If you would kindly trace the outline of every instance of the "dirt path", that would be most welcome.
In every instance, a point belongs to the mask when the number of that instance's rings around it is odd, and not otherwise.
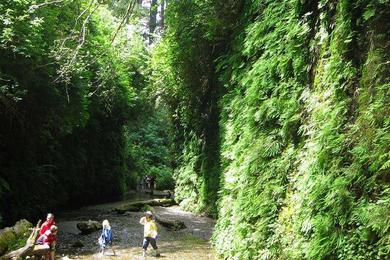
[[[140,212],[129,212],[123,215],[117,214],[111,211],[114,207],[124,202],[118,202],[116,203],[104,204],[83,208],[76,211],[70,211],[62,214],[58,220],[60,231],[58,238],[59,243],[57,253],[59,259],[156,259],[152,248],[150,247],[146,258],[141,257],[142,251],[141,247],[143,236],[143,226],[139,224],[139,219],[144,215]],[[166,219],[176,220],[180,220],[184,222],[187,228],[179,231],[170,231],[163,227],[159,226],[159,232],[158,245],[161,251],[161,259],[210,260],[216,259],[210,246],[209,241],[214,225],[214,220],[204,217],[199,217],[187,212],[182,211],[177,205],[172,207],[155,207],[154,210],[158,215]],[[106,256],[99,255],[97,241],[100,231],[87,235],[80,235],[76,225],[80,220],[90,220],[88,219],[99,221],[106,219],[110,221],[114,233],[114,237],[116,256],[115,257],[109,249]],[[75,242],[77,242],[83,247],[75,247]]]

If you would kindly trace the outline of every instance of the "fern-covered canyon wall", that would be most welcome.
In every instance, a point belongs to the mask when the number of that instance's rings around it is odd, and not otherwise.
[[[176,172],[178,198],[187,209],[217,215],[218,219],[213,241],[218,253],[227,259],[383,259],[390,254],[390,216],[389,99],[390,1],[355,1],[303,1],[299,0],[277,1],[255,0],[251,1],[172,1],[166,13],[167,32],[152,56],[154,84],[157,93],[169,104],[175,119],[177,150],[182,151]]]
[[[179,1],[168,4],[166,20],[167,29],[160,43],[154,50],[152,57],[151,68],[153,72],[151,77],[153,91],[169,105],[173,117],[175,142],[178,159],[175,166],[176,197],[184,208],[196,212],[206,212],[212,215],[217,216],[216,203],[220,180],[220,153],[219,118],[220,110],[218,104],[221,94],[221,85],[215,72],[217,68],[214,62],[223,52],[229,38],[228,33],[232,31],[229,26],[220,30],[224,22],[235,16],[235,12],[227,9],[222,2],[188,1]],[[229,1],[229,6],[238,7],[242,4]]]

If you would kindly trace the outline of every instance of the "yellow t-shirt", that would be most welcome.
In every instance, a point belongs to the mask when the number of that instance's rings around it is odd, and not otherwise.
[[[140,221],[141,224],[144,225],[144,237],[148,237],[155,238],[157,237],[157,226],[154,220],[153,219],[149,220],[148,221],[146,217],[142,217]]]

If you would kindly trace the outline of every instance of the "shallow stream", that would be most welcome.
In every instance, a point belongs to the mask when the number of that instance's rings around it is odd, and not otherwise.
[[[71,211],[64,212],[57,217],[57,223],[59,227],[57,254],[57,259],[155,259],[153,250],[150,245],[146,257],[142,257],[143,226],[139,224],[139,219],[143,216],[143,212],[128,212],[124,214],[118,214],[111,210],[125,202],[147,199],[146,194],[133,194],[123,201],[86,207]],[[216,259],[210,246],[209,240],[215,223],[212,219],[205,217],[199,217],[187,212],[182,211],[177,205],[170,207],[154,207],[153,209],[157,214],[165,219],[180,220],[185,223],[186,228],[179,231],[172,231],[160,226],[157,243],[160,249],[162,259],[182,259],[211,260]],[[90,220],[95,220],[101,222],[105,219],[108,219],[112,227],[114,239],[114,248],[116,255],[109,249],[104,256],[99,254],[99,248],[97,241],[100,235],[101,231],[97,231],[87,235],[81,235],[76,225],[79,221]]]

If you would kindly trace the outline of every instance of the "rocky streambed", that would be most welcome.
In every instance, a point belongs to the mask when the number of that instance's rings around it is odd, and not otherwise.
[[[139,219],[143,216],[143,212],[135,212],[127,211],[118,213],[115,209],[122,208],[131,201],[138,200],[133,198],[125,201],[96,205],[62,213],[57,218],[59,229],[57,255],[59,259],[145,259],[141,257],[142,253],[143,226],[139,224]],[[214,226],[214,221],[209,218],[196,216],[190,213],[182,211],[178,206],[160,207],[162,206],[153,206],[153,210],[159,218],[166,222],[173,223],[179,222],[185,225],[178,228],[173,228],[168,225],[163,226],[159,224],[159,233],[158,242],[161,252],[161,258],[168,259],[194,259],[198,260],[207,259],[216,259],[210,246],[209,240]],[[100,234],[100,230],[84,235],[77,228],[77,223],[84,221],[93,220],[101,222],[105,219],[109,219],[112,227],[114,236],[114,248],[116,252],[116,257],[109,249],[104,257],[99,254],[99,248],[97,241]],[[151,247],[150,247],[146,258],[149,259],[155,258]]]

